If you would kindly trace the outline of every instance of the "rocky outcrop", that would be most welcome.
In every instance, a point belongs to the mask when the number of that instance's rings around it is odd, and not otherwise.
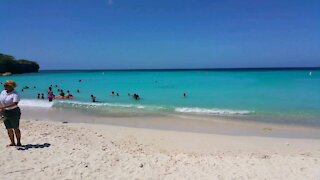
[[[13,74],[10,72],[6,72],[1,74],[3,76],[9,76]]]
[[[0,53],[0,72],[1,74],[5,73],[20,74],[25,73],[38,72],[40,67],[39,67],[38,63],[33,61],[27,60],[21,59],[23,60],[16,60],[13,56]]]

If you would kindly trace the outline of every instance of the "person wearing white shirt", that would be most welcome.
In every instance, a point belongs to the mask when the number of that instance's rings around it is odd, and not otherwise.
[[[0,110],[3,114],[4,122],[6,128],[11,142],[12,143],[7,146],[21,146],[21,132],[19,128],[19,125],[21,114],[20,108],[18,106],[19,100],[20,102],[20,98],[19,94],[13,89],[18,86],[17,85],[14,81],[10,80],[7,80],[4,84],[4,89],[6,89],[2,91],[0,95]],[[14,134],[17,140],[17,143],[15,143]]]

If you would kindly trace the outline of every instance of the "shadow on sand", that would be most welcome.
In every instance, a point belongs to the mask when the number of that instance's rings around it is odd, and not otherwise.
[[[19,147],[17,147],[17,150],[23,150],[21,151],[27,150],[33,148],[42,148],[49,147],[52,145],[48,143],[43,143],[45,144],[31,144],[23,145]]]

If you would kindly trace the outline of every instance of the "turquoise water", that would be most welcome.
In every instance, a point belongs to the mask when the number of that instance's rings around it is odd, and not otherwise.
[[[310,76],[310,70],[299,70],[245,71],[213,71],[196,70],[192,71],[43,71],[39,73],[16,75],[9,77],[1,77],[0,80],[12,79],[19,83],[17,89],[23,98],[22,106],[51,106],[46,103],[37,100],[37,93],[45,93],[52,83],[55,94],[58,94],[55,84],[65,91],[69,90],[76,97],[72,100],[55,100],[52,108],[66,108],[91,112],[101,116],[140,116],[168,114],[211,116],[229,116],[268,122],[295,123],[320,125],[320,70],[313,70]],[[127,94],[138,93],[142,99],[137,101]],[[91,103],[90,94],[97,96],[98,103]],[[120,93],[119,97],[110,96],[111,92]],[[21,88],[27,86],[31,87],[21,92]],[[187,93],[187,97],[183,97],[183,93]],[[80,93],[75,92],[79,89]]]

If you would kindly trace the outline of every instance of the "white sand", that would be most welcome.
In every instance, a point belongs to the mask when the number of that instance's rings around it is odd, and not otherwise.
[[[21,121],[21,127],[23,138],[22,143],[34,145],[48,143],[50,147],[30,148],[22,147],[23,150],[18,150],[14,147],[5,147],[9,142],[4,127],[0,128],[0,179],[11,179],[292,179],[320,179],[320,139],[295,139],[260,137],[234,136],[156,130],[120,127],[116,126],[71,123],[63,124],[58,122],[30,121]]]

